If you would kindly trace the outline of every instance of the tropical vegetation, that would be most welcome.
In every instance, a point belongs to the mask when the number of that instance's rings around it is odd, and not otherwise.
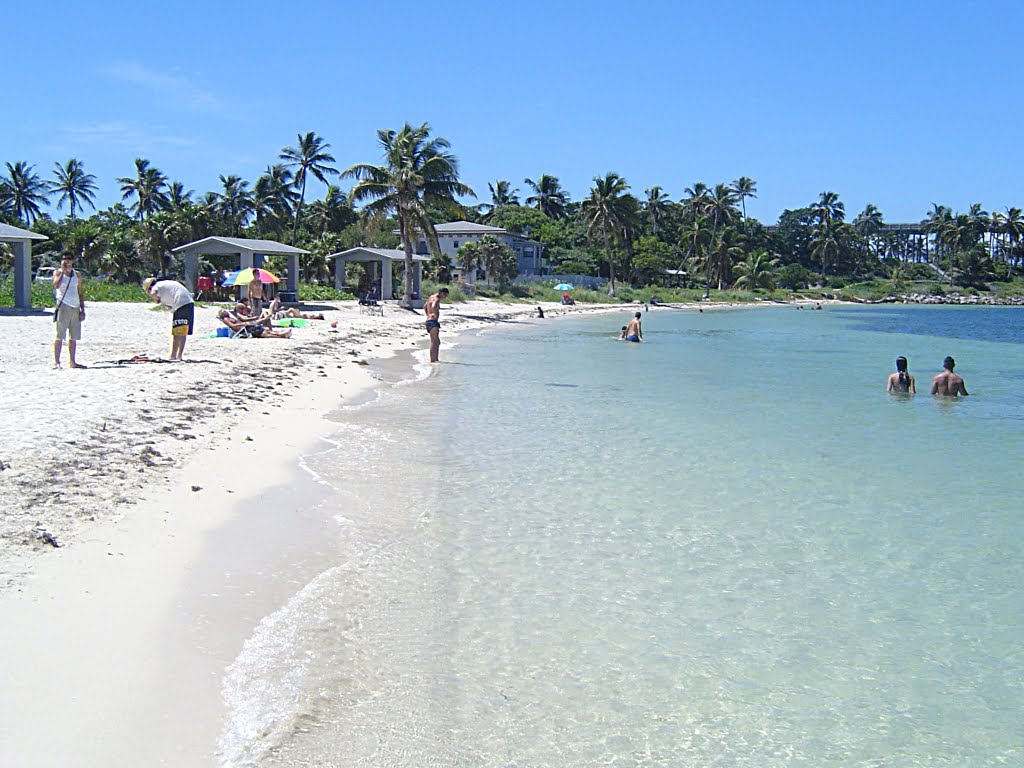
[[[635,196],[626,178],[613,171],[597,176],[581,198],[574,199],[552,172],[523,178],[521,189],[505,178],[488,182],[485,201],[468,205],[474,191],[461,180],[459,164],[446,139],[432,135],[429,124],[377,131],[381,163],[355,163],[340,171],[328,141],[314,131],[300,133],[255,180],[225,171],[217,189],[198,194],[142,156],[126,164],[126,175],[103,183],[77,158],[54,162],[48,178],[33,163],[14,159],[0,166],[0,221],[32,229],[50,238],[35,250],[39,266],[53,264],[59,251],[74,251],[84,272],[127,284],[157,270],[172,274],[182,269],[171,254],[176,246],[212,235],[272,239],[292,243],[311,252],[301,262],[303,281],[316,285],[331,281],[325,255],[359,245],[404,249],[404,300],[412,299],[412,256],[424,243],[434,256],[428,267],[429,277],[448,280],[455,269],[477,269],[507,292],[516,276],[515,256],[496,240],[486,239],[462,247],[454,261],[442,255],[434,225],[466,219],[521,233],[542,245],[548,274],[603,278],[608,295],[623,298],[651,287],[712,297],[816,290],[835,294],[967,290],[1021,293],[1024,255],[1024,212],[1012,206],[990,211],[979,203],[962,212],[934,203],[918,222],[890,225],[873,203],[852,217],[837,191],[824,190],[801,207],[785,210],[776,222],[763,223],[749,214],[745,203],[758,196],[757,182],[744,175],[730,182],[693,183],[676,199],[666,186],[652,185]],[[96,211],[100,189],[115,184],[121,201]],[[0,245],[0,274],[10,270],[10,250]],[[322,184],[323,197],[308,199],[312,181]],[[336,182],[335,177],[352,181],[351,189]]]

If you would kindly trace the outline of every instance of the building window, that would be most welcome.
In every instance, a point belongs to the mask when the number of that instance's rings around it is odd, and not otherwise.
[[[459,248],[459,244],[460,245],[458,240],[455,240],[454,242],[454,246],[456,249]]]

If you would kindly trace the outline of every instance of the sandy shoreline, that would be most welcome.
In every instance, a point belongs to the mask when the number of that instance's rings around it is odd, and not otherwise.
[[[167,355],[169,317],[145,305],[93,304],[78,357],[89,370],[51,370],[52,324],[47,314],[1,314],[6,364],[0,375],[0,459],[5,463],[0,478],[0,653],[6,661],[0,680],[0,764],[24,766],[75,765],[212,765],[224,714],[220,693],[221,676],[259,620],[281,605],[328,561],[329,524],[315,506],[325,492],[299,465],[300,457],[323,449],[337,424],[324,417],[337,405],[360,398],[378,383],[368,360],[426,347],[422,315],[388,307],[384,318],[362,314],[352,302],[325,305],[327,321],[312,321],[289,340],[203,338],[217,326],[213,306],[197,311],[197,336],[188,343],[186,364],[112,364],[139,354]],[[445,334],[506,322],[533,322],[534,306],[475,301],[443,310]],[[544,304],[548,316],[631,309],[629,305],[566,308]]]

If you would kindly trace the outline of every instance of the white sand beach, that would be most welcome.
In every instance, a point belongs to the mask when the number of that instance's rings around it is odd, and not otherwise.
[[[422,315],[388,306],[383,317],[362,314],[353,301],[325,305],[326,321],[312,321],[285,340],[206,338],[218,325],[214,307],[197,308],[197,335],[188,341],[184,364],[127,362],[137,355],[166,356],[169,351],[169,315],[144,304],[91,304],[78,354],[86,370],[52,369],[52,326],[49,313],[0,313],[4,363],[0,372],[0,635],[0,766],[214,766],[216,740],[223,723],[220,678],[256,625],[318,572],[329,522],[310,513],[321,490],[300,464],[337,426],[323,417],[339,404],[364,396],[377,382],[371,361],[427,346]],[[443,307],[443,335],[504,321],[534,322],[535,305],[508,306],[483,300]],[[568,308],[543,304],[547,316],[624,308],[628,305]]]

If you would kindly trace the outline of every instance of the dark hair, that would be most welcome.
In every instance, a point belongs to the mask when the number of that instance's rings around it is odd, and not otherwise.
[[[66,260],[74,261],[76,257],[74,253],[70,251],[63,251],[60,256],[61,261]]]
[[[438,294],[442,293],[446,295],[450,293],[449,289],[446,287],[440,287],[438,290]]]
[[[635,318],[639,319],[643,316],[642,315],[640,312],[636,312],[635,314]]]
[[[955,361],[953,357],[947,355],[943,362],[943,367],[948,370],[952,371],[955,366]]]
[[[896,368],[898,372],[900,385],[909,389],[910,379],[909,375],[907,371],[908,363],[907,359],[902,356],[896,357]]]

